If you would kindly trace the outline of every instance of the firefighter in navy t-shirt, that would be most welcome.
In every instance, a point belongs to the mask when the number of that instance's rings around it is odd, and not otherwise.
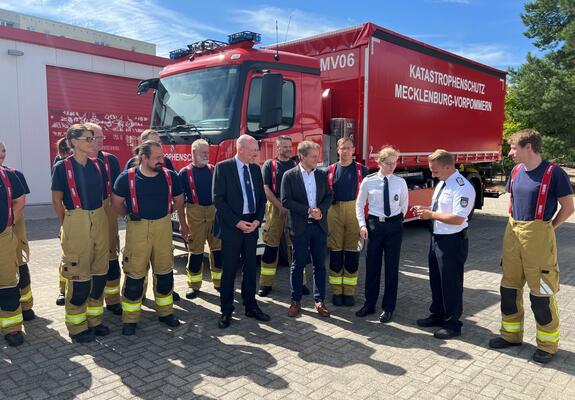
[[[25,202],[25,191],[16,173],[0,166],[0,328],[9,346],[18,346],[23,343],[22,324],[23,319],[20,302],[20,293],[18,271],[18,261],[17,257],[18,239],[12,227],[23,217],[23,210]]]
[[[559,337],[559,314],[556,294],[559,290],[559,271],[556,246],[555,229],[574,213],[573,192],[567,174],[560,168],[542,159],[541,155],[542,137],[537,131],[527,129],[515,133],[508,140],[511,147],[509,154],[517,164],[514,168],[507,184],[507,190],[510,194],[510,214],[503,241],[501,296],[502,325],[500,330],[501,336],[490,340],[489,346],[493,348],[504,348],[522,344],[524,328],[523,289],[526,282],[530,290],[530,300],[536,323],[536,333],[537,349],[533,355],[533,360],[540,363],[550,362],[558,349]]]
[[[180,170],[179,175],[180,182],[185,194],[185,212],[187,225],[194,228],[189,235],[187,245],[188,249],[187,280],[189,289],[185,295],[189,300],[197,297],[202,284],[204,253],[204,248],[207,241],[209,246],[211,277],[215,289],[219,291],[221,279],[221,241],[213,235],[213,230],[215,211],[215,207],[212,200],[213,165],[208,163],[210,150],[208,142],[202,139],[198,139],[192,143],[192,163]]]
[[[111,197],[113,184],[121,172],[118,159],[115,155],[102,151],[105,137],[102,128],[93,122],[84,124],[93,131],[95,140],[97,153],[92,155],[103,162],[108,180],[105,191],[106,191],[105,198],[103,204],[108,220],[109,250],[108,272],[106,286],[104,292],[105,301],[107,309],[117,315],[121,315],[122,311],[121,307],[120,284],[121,273],[118,258],[120,245],[119,241],[118,224],[118,214],[111,208]]]
[[[331,165],[328,170],[328,180],[335,199],[328,212],[328,248],[330,252],[330,262],[328,279],[330,288],[333,296],[332,301],[335,306],[352,306],[356,303],[354,297],[358,279],[359,255],[362,244],[360,237],[360,229],[356,214],[356,200],[362,179],[366,176],[368,171],[366,167],[354,161],[353,156],[355,149],[352,138],[345,137],[338,140],[337,147],[339,162]]]
[[[27,238],[25,219],[23,215],[17,221],[13,228],[14,233],[18,239],[17,254],[19,269],[19,275],[20,301],[22,309],[22,313],[24,321],[29,321],[34,319],[35,315],[32,309],[33,305],[33,299],[31,287],[31,278],[28,263],[30,254],[30,250]],[[24,195],[31,193],[26,180],[22,172],[6,166],[7,169],[15,173],[21,183],[24,190]],[[0,166],[5,166],[4,163],[6,156],[6,148],[4,144],[0,142]]]
[[[265,214],[265,222],[262,234],[262,238],[265,245],[263,254],[261,259],[260,276],[259,284],[260,284],[258,295],[264,297],[270,293],[275,280],[279,254],[279,249],[281,238],[284,233],[287,211],[281,204],[281,183],[284,173],[288,170],[297,166],[297,162],[290,158],[292,153],[292,139],[288,136],[279,136],[276,141],[277,158],[266,161],[263,166],[263,171],[264,189],[267,199]]]
[[[77,342],[87,342],[94,341],[96,336],[106,336],[110,330],[102,324],[103,306],[103,297],[108,269],[108,221],[103,206],[103,200],[106,191],[107,177],[104,164],[100,160],[88,158],[96,151],[94,133],[84,124],[74,124],[68,130],[66,136],[75,154],[59,162],[54,166],[51,189],[54,209],[62,225],[60,235],[62,251],[61,272],[67,283],[65,299],[65,320],[71,338]]]
[[[122,293],[122,319],[124,324],[122,334],[127,335],[135,335],[136,325],[139,320],[142,302],[144,282],[150,263],[153,271],[153,283],[156,309],[159,321],[171,327],[179,326],[180,322],[173,314],[173,259],[171,213],[174,208],[178,213],[182,235],[187,240],[189,231],[185,222],[183,193],[177,174],[163,167],[163,156],[161,144],[150,140],[141,144],[138,149],[139,166],[131,168],[120,175],[113,186],[112,205],[115,211],[122,216],[129,215],[126,231],[126,242],[123,254],[123,267],[125,278]]]

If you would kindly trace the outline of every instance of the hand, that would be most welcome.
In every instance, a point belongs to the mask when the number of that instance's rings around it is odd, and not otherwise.
[[[310,217],[316,220],[321,220],[322,218],[322,213],[320,209],[318,208],[311,208],[310,211]]]
[[[190,230],[186,222],[180,222],[180,231],[181,235],[186,242],[188,241],[189,233],[190,235]]]
[[[257,220],[252,221],[254,222],[248,223],[250,225],[250,229],[246,232],[243,233],[251,233],[257,229],[259,228],[260,222]]]
[[[288,210],[286,208],[282,207],[280,207],[279,210],[279,215],[283,217],[284,216],[287,214]]]
[[[367,240],[368,238],[368,231],[366,226],[362,226],[360,229],[360,238],[363,240]]]
[[[422,220],[428,220],[432,219],[433,212],[429,209],[425,209],[419,208],[421,209],[417,209],[415,213],[418,218]]]
[[[248,222],[241,220],[234,226],[243,232],[244,233],[249,233],[249,231],[247,231],[251,228],[251,224]]]

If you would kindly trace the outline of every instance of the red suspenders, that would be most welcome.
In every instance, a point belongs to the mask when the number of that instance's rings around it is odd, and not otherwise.
[[[5,170],[4,167],[0,167],[0,176],[3,183],[6,189],[6,196],[8,212],[8,217],[6,226],[8,227],[12,226],[14,222],[13,209],[13,205],[12,203],[13,199],[13,195],[12,186],[10,181],[8,175]]]
[[[135,178],[136,174],[136,167],[133,167],[128,170],[128,177],[130,194],[132,209],[132,213],[139,216],[139,208],[136,191],[136,182]],[[162,168],[165,175],[168,188],[168,214],[172,214],[172,178],[170,172],[167,168]]]
[[[106,186],[107,192],[107,196],[110,197],[112,193],[112,178],[110,165],[109,160],[109,158],[108,158],[110,154],[105,152],[102,152],[103,156],[103,160],[108,178],[107,187]]]
[[[541,182],[538,196],[537,201],[535,215],[535,220],[543,220],[546,203],[548,195],[550,182],[555,165],[549,164],[545,171]],[[512,216],[512,203],[513,195],[512,186],[516,176],[523,164],[517,164],[512,171],[510,181],[510,193],[509,212]]]
[[[191,164],[186,167],[186,171],[187,173],[189,186],[192,197],[193,203],[195,204],[199,204],[199,203],[195,182],[193,177],[192,166]],[[213,169],[214,169],[213,165],[209,164],[207,166],[210,171],[210,173],[213,173]]]
[[[64,160],[65,170],[69,188],[73,203],[74,209],[78,209],[81,208],[81,203],[76,184],[71,159],[72,155]],[[95,158],[89,158],[96,168],[101,176],[103,176],[101,168],[97,159]]]
[[[277,165],[277,159],[273,159],[271,167],[272,171],[272,192],[277,193],[276,188],[277,190],[277,170],[278,172]],[[296,161],[292,159],[293,167],[297,165]]]
[[[360,185],[363,178],[362,173],[362,167],[360,163],[355,162],[357,177],[356,198],[359,191]],[[333,187],[335,171],[337,164],[338,163],[335,163],[330,166],[329,171],[328,177],[330,189],[333,191]]]

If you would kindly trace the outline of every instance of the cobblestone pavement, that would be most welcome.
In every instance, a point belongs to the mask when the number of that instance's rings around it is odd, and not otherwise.
[[[261,308],[272,316],[272,322],[262,323],[244,317],[239,306],[231,327],[223,332],[216,327],[219,314],[218,297],[206,275],[201,297],[193,301],[181,300],[175,310],[186,323],[173,331],[157,322],[148,299],[137,336],[122,337],[120,318],[107,313],[104,321],[114,330],[109,336],[87,345],[72,344],[65,329],[63,309],[54,303],[57,292],[57,267],[60,251],[56,237],[57,225],[54,219],[28,221],[32,252],[31,269],[37,319],[26,324],[26,344],[18,348],[7,348],[2,340],[0,354],[0,398],[19,399],[121,399],[130,398],[153,399],[280,399],[372,399],[376,398],[475,399],[530,399],[575,398],[575,247],[575,219],[559,229],[558,236],[562,283],[559,301],[561,312],[561,350],[550,365],[543,367],[529,361],[535,347],[535,325],[530,312],[526,313],[526,344],[503,352],[486,349],[487,340],[499,330],[500,245],[505,223],[506,196],[496,200],[487,198],[485,210],[476,213],[470,231],[470,254],[466,267],[464,301],[464,331],[460,340],[446,341],[434,339],[429,330],[416,327],[415,319],[426,316],[430,300],[426,259],[429,233],[419,223],[406,226],[401,263],[398,306],[392,324],[380,325],[375,314],[366,319],[357,319],[354,314],[361,304],[363,290],[359,290],[358,305],[352,308],[332,308],[333,318],[322,319],[312,310],[312,298],[305,298],[303,316],[297,319],[287,318],[289,296],[287,268],[281,268],[271,298],[260,300]],[[185,293],[184,257],[176,257],[176,287],[181,294]]]

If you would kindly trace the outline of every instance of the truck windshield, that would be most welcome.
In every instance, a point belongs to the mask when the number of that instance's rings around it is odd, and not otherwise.
[[[195,131],[201,131],[207,135],[219,133],[224,130],[229,128],[235,97],[237,92],[239,72],[237,68],[231,67],[224,68],[214,68],[189,72],[167,77],[160,80],[154,102],[152,118],[152,127],[159,129],[168,129],[176,127],[190,126]]]

